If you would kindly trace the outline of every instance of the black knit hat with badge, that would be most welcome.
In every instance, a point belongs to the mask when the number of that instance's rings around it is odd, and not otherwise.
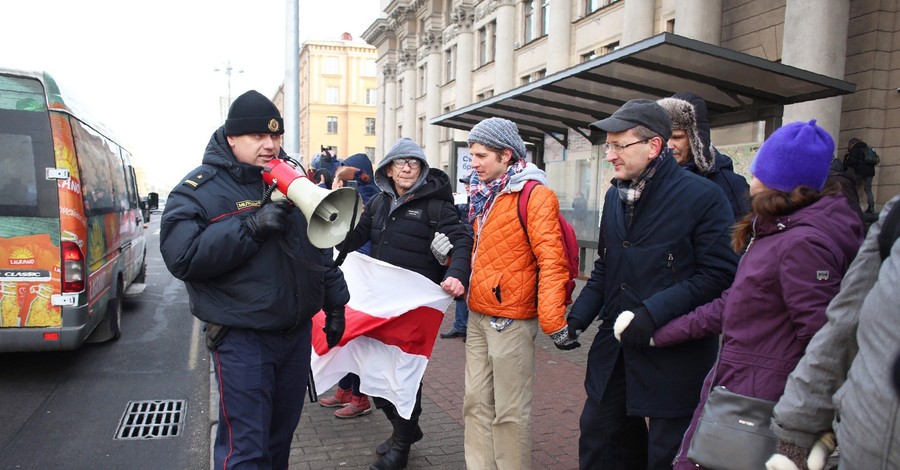
[[[230,136],[250,134],[276,134],[280,135],[284,133],[284,127],[283,120],[279,111],[273,102],[260,93],[254,90],[250,90],[237,97],[229,108],[228,116],[225,122],[225,135]]]

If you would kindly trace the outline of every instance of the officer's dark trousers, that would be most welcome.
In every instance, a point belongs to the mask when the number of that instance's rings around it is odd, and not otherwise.
[[[603,396],[598,400],[589,393],[580,420],[579,457],[579,465],[581,469],[637,470],[648,469],[672,469],[672,463],[691,420],[691,416],[680,418],[650,418],[649,431],[643,417],[626,416],[626,398],[625,375],[622,352],[621,351]]]
[[[288,332],[277,332],[232,328],[216,351],[212,355],[220,398],[219,405],[219,419],[214,450],[214,470],[245,469],[288,469],[291,439],[300,419],[310,367],[311,325],[307,323]]]
[[[409,421],[399,416],[395,406],[389,401],[380,397],[373,397],[373,401],[377,409],[382,410],[392,423],[396,420],[408,423],[413,426],[417,424],[422,411],[421,402],[422,388],[422,384],[420,383],[417,393],[413,409]]]

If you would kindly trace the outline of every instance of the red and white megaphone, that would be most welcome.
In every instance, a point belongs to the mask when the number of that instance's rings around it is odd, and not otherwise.
[[[336,190],[330,190],[319,187],[308,179],[305,174],[284,160],[276,157],[265,165],[262,175],[266,185],[276,184],[276,190],[272,195],[273,200],[287,198],[302,211],[308,222],[307,234],[311,243],[318,248],[330,248],[343,241],[349,231],[355,228],[362,210],[362,199],[353,188],[340,188]]]

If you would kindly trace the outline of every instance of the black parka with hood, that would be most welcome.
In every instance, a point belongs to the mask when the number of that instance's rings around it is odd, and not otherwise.
[[[308,321],[317,312],[345,305],[350,296],[339,267],[322,270],[310,269],[311,266],[331,265],[330,250],[321,250],[311,245],[306,235],[307,221],[299,209],[291,211],[288,217],[288,228],[261,241],[254,240],[242,222],[269,201],[264,200],[265,188],[260,167],[237,162],[228,144],[223,126],[213,134],[204,153],[203,164],[189,173],[170,193],[160,227],[160,249],[167,268],[177,278],[185,282],[189,294],[192,313],[201,320],[234,327],[265,330],[286,330]]]
[[[373,197],[366,205],[357,228],[348,235],[344,243],[349,252],[371,241],[371,256],[375,258],[418,273],[438,284],[448,277],[457,278],[464,286],[468,286],[473,239],[458,216],[448,175],[441,170],[428,167],[424,153],[412,140],[404,138],[394,145],[377,167],[374,178],[382,192]],[[411,189],[398,198],[392,179],[387,176],[387,170],[394,159],[411,157],[421,160],[420,177]],[[435,232],[446,234],[453,246],[450,255],[450,264],[447,268],[438,263],[430,248]],[[430,225],[428,205],[431,199],[441,200],[439,218],[434,226]]]
[[[735,173],[732,158],[719,152],[711,143],[707,105],[703,99],[691,93],[683,92],[657,101],[670,115],[673,129],[681,129],[687,132],[693,160],[681,165],[685,169],[704,177],[717,184],[723,191],[731,206],[734,219],[739,220],[750,211],[749,198],[749,185],[744,177]]]

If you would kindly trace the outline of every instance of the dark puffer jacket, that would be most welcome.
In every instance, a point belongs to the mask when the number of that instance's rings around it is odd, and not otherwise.
[[[448,175],[441,170],[429,168],[420,149],[410,141],[400,147],[408,150],[397,153],[388,153],[375,170],[375,183],[383,190],[367,203],[356,229],[349,234],[343,245],[349,250],[355,250],[371,240],[370,256],[423,275],[436,283],[440,283],[448,277],[454,277],[468,287],[473,239],[458,216]],[[387,175],[386,170],[396,158],[416,157],[422,161],[419,179],[411,189],[398,198],[391,179]],[[453,245],[450,255],[450,264],[447,268],[438,263],[430,248],[435,232],[444,233]],[[430,225],[429,200],[440,200],[437,224]]]
[[[672,120],[673,128],[685,130],[688,134],[693,160],[682,165],[683,168],[704,177],[717,184],[723,191],[731,206],[734,219],[739,220],[750,211],[749,198],[749,185],[744,177],[734,172],[733,162],[730,157],[719,152],[711,143],[711,135],[706,102],[700,97],[692,93],[684,92],[657,101],[668,112]]]
[[[242,222],[262,207],[264,191],[261,168],[236,161],[224,134],[224,127],[211,136],[203,158],[203,165],[190,172],[170,194],[160,227],[160,249],[167,268],[177,278],[185,282],[190,298],[192,313],[201,320],[235,327],[265,330],[282,330],[292,328],[306,322],[318,311],[344,305],[350,298],[340,269],[315,270],[309,266],[330,265],[329,250],[323,251],[310,244],[306,236],[307,221],[298,209],[289,214],[289,228],[282,234],[271,235],[262,242],[253,240]]]

